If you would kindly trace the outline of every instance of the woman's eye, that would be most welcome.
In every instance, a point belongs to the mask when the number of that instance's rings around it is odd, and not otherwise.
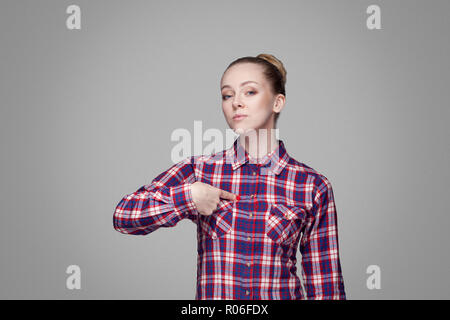
[[[225,100],[227,100],[230,95],[222,95],[222,99]],[[256,93],[256,91],[250,90],[252,91],[247,91],[247,93],[252,94],[252,95]]]

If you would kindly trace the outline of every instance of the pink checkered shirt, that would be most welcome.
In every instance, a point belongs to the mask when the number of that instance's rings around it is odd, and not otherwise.
[[[150,183],[123,197],[116,207],[113,217],[114,228],[121,233],[145,236],[161,227],[173,227],[181,220],[187,218],[197,225],[197,278],[196,299],[241,299],[245,300],[298,299],[346,299],[339,255],[337,214],[332,187],[328,179],[310,167],[289,156],[282,140],[278,140],[278,147],[257,163],[236,139],[231,147],[216,154],[187,157],[160,174]],[[197,180],[239,195],[236,201],[222,199],[213,214],[208,216],[198,213],[189,187]],[[296,257],[297,247],[301,254],[301,266],[304,290],[297,274]]]

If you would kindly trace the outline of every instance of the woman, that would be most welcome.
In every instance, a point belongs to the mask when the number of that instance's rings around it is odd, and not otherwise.
[[[278,59],[268,54],[261,54],[256,57],[244,57],[236,60],[227,67],[221,80],[222,108],[228,125],[239,135],[230,148],[213,155],[192,156],[176,164],[155,178],[151,183],[124,197],[117,206],[114,215],[114,227],[117,231],[128,234],[145,235],[161,227],[173,227],[182,219],[187,218],[197,224],[198,242],[197,299],[346,299],[339,257],[337,218],[332,186],[325,176],[288,155],[283,141],[276,138],[274,131],[277,119],[285,104],[286,70]],[[305,295],[302,291],[301,282],[296,272],[296,251],[298,246],[302,256],[302,272]]]

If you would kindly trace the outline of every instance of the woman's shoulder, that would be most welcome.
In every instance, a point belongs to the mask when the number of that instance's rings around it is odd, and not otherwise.
[[[328,179],[323,172],[318,170],[310,165],[303,162],[299,161],[294,158],[290,156],[289,162],[286,167],[290,170],[294,170],[298,172],[297,178],[304,180],[305,178],[310,181],[313,181],[316,186],[325,185],[329,185],[330,183]]]

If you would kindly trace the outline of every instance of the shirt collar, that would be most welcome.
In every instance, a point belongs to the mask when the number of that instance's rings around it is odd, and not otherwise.
[[[278,175],[288,163],[290,159],[285,147],[283,140],[278,139],[278,147],[276,148],[270,153],[264,156],[259,162],[260,166],[268,170],[267,174],[272,174]],[[258,164],[255,159],[251,157],[239,141],[239,137],[237,137],[230,148],[226,150],[226,156],[231,162],[233,170],[235,170],[244,164],[248,162],[254,164]]]

